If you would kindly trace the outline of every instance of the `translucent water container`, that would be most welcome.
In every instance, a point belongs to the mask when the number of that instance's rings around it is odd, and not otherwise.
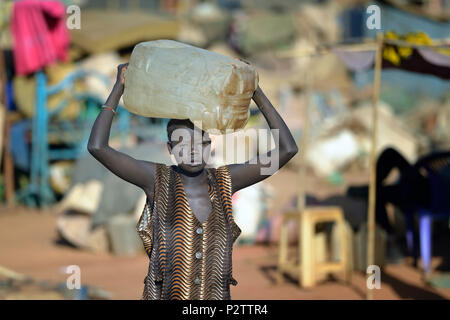
[[[189,119],[197,125],[201,122],[202,129],[215,134],[242,129],[247,122],[250,114],[249,107],[253,94],[258,85],[258,75],[254,67],[236,59],[179,42],[170,40],[156,40],[137,44],[133,50],[130,58],[129,65],[125,73],[125,87],[123,97],[124,105],[129,111],[142,116],[161,118]]]

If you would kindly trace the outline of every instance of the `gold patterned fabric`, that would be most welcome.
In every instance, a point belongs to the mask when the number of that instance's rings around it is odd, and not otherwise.
[[[173,166],[158,163],[156,173],[154,201],[147,201],[137,226],[137,230],[143,242],[146,251],[150,259],[148,273],[144,281],[143,299],[156,300],[230,300],[230,284],[236,285],[237,281],[232,277],[232,253],[233,245],[241,231],[232,217],[231,182],[229,169],[226,165],[218,168],[205,168],[208,176],[208,189],[213,211],[203,223],[198,220],[190,208],[180,175]]]

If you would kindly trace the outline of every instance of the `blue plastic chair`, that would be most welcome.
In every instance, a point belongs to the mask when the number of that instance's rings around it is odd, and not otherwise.
[[[16,197],[29,206],[46,206],[55,202],[56,198],[54,193],[50,186],[50,162],[56,160],[63,160],[76,159],[83,153],[87,152],[87,144],[93,123],[98,113],[98,106],[105,102],[100,98],[89,94],[75,92],[74,87],[75,81],[89,76],[93,76],[101,80],[108,85],[113,85],[108,77],[95,71],[79,69],[68,75],[56,85],[49,86],[45,73],[41,71],[36,73],[36,96],[32,126],[32,136],[30,182],[28,186],[16,193]],[[120,105],[117,111],[117,116],[111,128],[111,136],[119,135],[124,146],[128,135],[132,134],[142,139],[152,138],[160,141],[166,139],[165,128],[169,119],[152,119],[133,115]],[[56,108],[50,111],[47,107],[48,97],[63,90],[71,91],[71,98],[85,102],[87,108],[74,120],[68,121],[58,120],[56,116],[68,106],[68,99],[63,100]],[[63,134],[75,137],[69,141],[64,141],[68,148],[55,148],[51,145],[49,137],[52,135],[61,138]]]
[[[50,161],[59,160],[76,159],[81,153],[85,152],[90,131],[98,105],[104,103],[97,97],[82,93],[75,93],[73,87],[76,80],[90,76],[97,77],[109,85],[110,79],[106,76],[94,71],[78,69],[65,77],[61,82],[52,86],[48,85],[45,73],[41,71],[36,73],[36,96],[32,126],[31,166],[30,171],[30,183],[26,188],[18,191],[16,195],[22,201],[29,206],[45,206],[55,202],[55,196],[50,186],[49,178],[50,172]],[[71,91],[72,98],[86,102],[86,112],[81,112],[78,118],[72,121],[55,121],[57,115],[67,107],[69,100],[65,99],[53,110],[48,110],[47,105],[48,97],[64,90]],[[67,142],[68,148],[53,149],[49,142],[49,134],[56,135],[66,133],[77,137]],[[122,107],[118,111],[118,128],[124,141],[129,129],[129,112]],[[118,130],[112,130],[112,135]]]
[[[420,252],[423,270],[427,276],[431,273],[432,245],[432,222],[436,219],[450,218],[450,152],[441,152],[431,154],[419,160],[414,167],[423,176],[428,178],[429,186],[429,196],[430,202],[428,208],[417,206],[406,216],[407,228],[407,242],[408,248],[414,257],[414,263],[417,267],[417,261],[418,257],[417,250],[417,235],[415,231],[414,224],[415,213],[417,215],[419,224],[418,228],[419,234]]]

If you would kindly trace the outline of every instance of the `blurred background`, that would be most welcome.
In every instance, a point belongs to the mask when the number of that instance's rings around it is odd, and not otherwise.
[[[0,145],[1,157],[0,196],[0,299],[140,299],[149,261],[134,228],[145,204],[144,192],[111,174],[87,152],[87,140],[94,121],[114,84],[118,64],[127,62],[136,43],[159,39],[172,39],[250,62],[259,71],[259,85],[291,129],[301,151],[275,175],[233,195],[233,214],[242,231],[233,253],[233,274],[239,284],[230,288],[233,299],[366,299],[367,231],[374,96],[378,101],[376,146],[373,160],[376,165],[375,244],[372,263],[381,268],[381,288],[371,291],[374,299],[450,299],[450,81],[450,0],[325,1],[276,0],[142,0],[90,1],[2,0],[0,7]],[[133,115],[120,105],[111,130],[110,145],[139,159],[171,164],[166,145],[166,119],[146,118]],[[252,101],[250,119],[245,129],[269,127]],[[73,264],[81,270],[81,289],[69,290],[66,285]],[[374,84],[377,47],[380,53],[381,78]],[[220,139],[214,139],[213,149],[220,147]],[[215,165],[224,164],[224,159],[215,158]],[[249,149],[249,155],[256,155],[258,150]]]

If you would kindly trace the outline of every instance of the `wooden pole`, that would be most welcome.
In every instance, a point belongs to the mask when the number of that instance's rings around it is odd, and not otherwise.
[[[298,163],[299,167],[298,170],[298,175],[297,204],[297,211],[302,213],[306,205],[305,186],[305,180],[306,176],[305,172],[306,166],[306,155],[308,144],[309,135],[310,127],[310,107],[311,101],[312,81],[312,74],[309,72],[305,72],[305,78],[304,76],[305,84],[305,108],[303,113],[304,119],[304,127],[303,127],[300,145],[299,159]],[[312,57],[307,58],[311,61]]]
[[[372,124],[372,128],[370,160],[370,173],[369,196],[369,201],[367,225],[368,236],[367,247],[367,266],[375,264],[375,215],[376,193],[376,161],[377,139],[378,104],[380,90],[380,86],[382,62],[382,56],[383,34],[379,32],[377,35],[377,42],[375,62],[373,97]],[[366,292],[366,297],[369,301],[373,299],[373,290],[367,287]]]
[[[4,110],[0,111],[4,114],[3,115],[0,119],[1,123],[0,128],[1,131],[0,136],[1,141],[0,144],[0,166],[1,168],[3,153],[4,143],[3,141],[5,132],[4,131],[5,126],[6,122],[6,116],[7,112],[6,111],[7,107],[6,90],[7,79],[6,78],[6,69],[4,59],[3,50],[1,46],[0,47],[0,107]]]
[[[12,155],[10,151],[9,137],[10,129],[12,121],[10,120],[8,110],[7,112],[6,84],[7,81],[6,76],[6,70],[4,57],[2,48],[0,46],[0,107],[4,108],[2,112],[3,114],[1,121],[3,121],[1,138],[2,140],[2,148],[0,151],[0,161],[3,165],[3,170],[4,190],[6,201],[8,207],[15,207],[14,190],[14,167]]]
[[[304,121],[301,139],[298,165],[299,165],[298,171],[297,208],[297,212],[301,215],[298,224],[298,275],[299,285],[305,286],[306,281],[305,273],[308,274],[310,269],[304,262],[310,255],[311,246],[304,240],[309,238],[307,232],[307,223],[305,214],[306,202],[306,193],[305,189],[306,181],[306,157],[308,145],[310,126],[310,118],[311,98],[312,84],[313,80],[312,73],[307,70],[304,74],[305,100],[304,113],[303,111]],[[306,58],[311,62],[313,56]]]

